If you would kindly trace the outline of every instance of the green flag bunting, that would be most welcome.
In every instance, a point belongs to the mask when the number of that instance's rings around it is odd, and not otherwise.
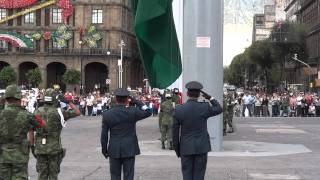
[[[131,0],[134,13],[134,28],[140,53],[141,59],[151,86],[157,88],[166,88],[176,81],[182,72],[181,56],[173,17],[172,8],[172,0]]]

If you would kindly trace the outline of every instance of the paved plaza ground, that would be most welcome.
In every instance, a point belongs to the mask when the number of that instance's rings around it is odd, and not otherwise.
[[[224,138],[224,152],[211,152],[209,156],[206,176],[206,180],[314,180],[320,180],[320,118],[235,118],[237,131]],[[64,146],[67,148],[67,154],[62,164],[60,176],[60,180],[106,180],[110,179],[108,161],[104,159],[101,153],[100,143],[101,117],[81,117],[76,119],[71,120],[63,131],[62,138]],[[164,151],[160,150],[160,142],[157,140],[160,136],[157,118],[149,118],[138,123],[137,128],[138,135],[141,146],[142,154],[136,158],[135,180],[178,180],[182,179],[180,169],[180,159],[176,158],[172,151]],[[35,164],[35,160],[32,156],[29,164],[30,176],[31,180],[36,180]]]

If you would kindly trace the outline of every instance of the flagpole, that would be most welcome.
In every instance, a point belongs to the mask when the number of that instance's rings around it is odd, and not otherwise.
[[[183,46],[183,82],[184,84],[195,79],[204,85],[204,90],[217,99],[222,106],[223,90],[223,0],[184,0]],[[222,150],[222,114],[208,120],[208,131],[210,135],[211,146],[214,151]]]

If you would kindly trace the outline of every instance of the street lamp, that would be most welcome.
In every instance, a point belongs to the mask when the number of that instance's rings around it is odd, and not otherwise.
[[[82,79],[83,70],[82,65],[83,67],[83,60],[82,53],[83,45],[83,41],[81,40],[79,41],[80,49],[80,75],[81,73],[80,77],[81,75],[80,80],[80,95],[83,95],[83,77]]]
[[[293,56],[292,59],[308,67],[309,70],[308,75],[308,84],[310,87],[311,73],[311,66],[308,64],[298,59],[298,54],[294,54],[294,58]],[[308,88],[309,90],[310,92],[310,88]]]
[[[122,39],[120,43],[118,46],[120,46],[121,50],[121,52],[120,59],[118,60],[119,76],[119,88],[122,88],[123,84],[122,80],[123,82],[123,48],[125,45],[124,41]]]

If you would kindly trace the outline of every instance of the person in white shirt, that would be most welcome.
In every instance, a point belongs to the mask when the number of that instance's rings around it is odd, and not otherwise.
[[[296,97],[297,111],[297,117],[301,117],[302,115],[303,104],[302,99],[303,101],[303,96],[301,92],[300,92],[297,98]]]
[[[253,97],[247,92],[245,92],[245,94],[242,99],[243,101],[243,105],[242,114],[244,118],[245,116],[245,110],[248,109],[249,113],[250,118],[252,115],[251,111],[252,109],[252,105],[254,104],[252,104],[254,101]]]
[[[102,108],[103,110],[102,106],[103,107],[102,101],[99,101],[97,104],[97,114],[99,117],[102,113]]]
[[[92,93],[90,93],[86,100],[86,103],[88,112],[88,116],[92,116],[93,107],[93,103],[94,97],[90,94]]]
[[[35,94],[34,96],[34,92],[31,92],[28,97],[28,104],[27,108],[28,112],[33,113],[35,110],[35,105],[37,100]]]
[[[312,103],[309,107],[309,117],[315,117],[316,111],[316,109],[314,103]]]

